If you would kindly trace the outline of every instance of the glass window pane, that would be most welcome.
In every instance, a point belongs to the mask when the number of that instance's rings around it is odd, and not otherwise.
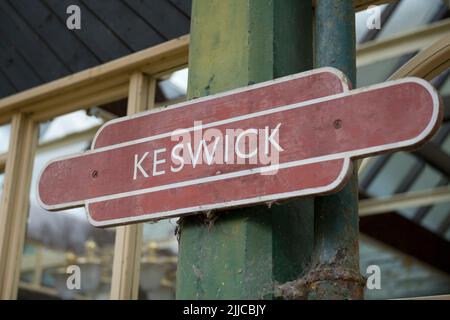
[[[139,299],[163,300],[170,300],[175,298],[175,277],[177,265],[178,242],[175,235],[175,231],[178,219],[160,220],[155,223],[148,223],[144,224],[143,248],[142,252],[140,276],[139,293]]]
[[[367,237],[363,236],[360,242],[360,266],[362,274],[366,276],[371,276],[366,271],[368,266],[375,265],[379,267],[381,272],[381,289],[368,290],[366,286],[365,293],[365,299],[389,299],[448,294],[450,286],[450,276],[429,266],[422,263],[414,258],[401,253]]]
[[[403,153],[397,153],[392,156],[369,186],[368,190],[369,194],[378,197],[387,196],[393,194],[397,187],[405,176],[408,174],[410,169],[415,163],[415,159],[411,156],[407,154]],[[365,171],[367,173],[370,169]],[[372,165],[376,162],[374,161]]]
[[[56,212],[48,212],[39,206],[36,199],[37,178],[46,163],[55,158],[85,151],[89,148],[93,135],[93,131],[79,139],[72,139],[74,133],[85,131],[93,127],[99,126],[103,122],[97,118],[86,115],[85,111],[78,111],[57,118],[40,126],[40,143],[35,157],[30,194],[30,203],[29,216],[21,269],[20,286],[22,295],[26,293],[30,286],[42,294],[55,298],[66,299],[109,299],[115,234],[114,229],[101,229],[92,227],[88,222],[84,208],[78,208]],[[68,277],[75,274],[79,275],[79,282],[73,277]]]
[[[10,135],[11,125],[9,124],[5,125],[1,125],[0,128],[0,154],[7,152],[8,150],[10,138]]]
[[[363,10],[356,13],[355,22],[356,36],[356,40],[359,44],[369,30],[367,26],[367,22],[369,18],[373,15],[373,12],[369,10]],[[385,4],[379,6],[380,10],[380,13],[382,13],[384,9],[388,6]]]
[[[399,33],[409,32],[417,28],[430,22],[436,14],[442,5],[442,0],[403,0],[396,9],[394,13],[386,23],[381,28],[380,33],[377,37],[377,40],[385,39]]]

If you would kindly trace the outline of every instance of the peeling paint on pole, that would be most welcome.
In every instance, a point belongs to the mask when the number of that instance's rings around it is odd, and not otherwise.
[[[300,276],[310,258],[313,238],[313,201],[295,201],[284,205],[260,206],[235,210],[231,212],[183,218],[180,224],[180,248],[177,281],[177,299],[250,299],[273,298],[273,283],[290,281]],[[194,0],[192,16],[188,94],[191,99],[311,69],[312,65],[312,8],[309,1],[288,0],[282,1],[258,0],[223,1],[204,1]]]

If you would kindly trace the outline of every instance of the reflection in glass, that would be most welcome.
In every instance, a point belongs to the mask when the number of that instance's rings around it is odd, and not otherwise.
[[[19,288],[19,299],[29,297],[33,298],[66,299],[108,299],[110,290],[112,267],[112,261],[115,233],[113,229],[100,229],[92,227],[87,221],[85,209],[79,208],[57,212],[48,212],[39,207],[36,199],[37,177],[45,164],[55,158],[85,151],[89,146],[95,132],[92,128],[99,126],[103,121],[95,117],[86,115],[85,111],[78,111],[54,119],[40,126],[39,144],[34,163],[32,181],[30,191],[30,203],[25,244],[21,265],[21,274]],[[70,290],[67,285],[69,277],[74,274],[68,271],[69,266],[79,266],[80,285],[79,289]]]
[[[165,300],[174,299],[175,274],[177,259],[170,250],[165,249],[161,244],[155,241],[149,241],[143,251],[143,256],[141,262],[140,285],[141,288],[146,294],[147,299],[154,300]]]

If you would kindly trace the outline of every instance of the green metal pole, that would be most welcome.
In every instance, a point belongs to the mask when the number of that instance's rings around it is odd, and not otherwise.
[[[313,262],[312,269],[308,277],[312,288],[308,295],[308,299],[362,299],[364,285],[359,270],[359,227],[357,170],[354,174],[345,188],[340,192],[331,196],[319,197],[315,198],[315,232]],[[353,0],[316,0],[316,24],[315,41],[316,67],[332,66],[341,70],[348,76],[352,83],[356,84],[355,16]]]
[[[301,277],[311,257],[313,240],[313,201],[296,201],[281,205],[260,206],[199,215],[183,218],[180,222],[179,260],[177,276],[177,299],[248,299],[273,298],[274,285]],[[193,0],[190,47],[188,96],[192,99],[302,71],[312,69],[312,8],[310,0],[241,0],[237,1],[221,0]]]

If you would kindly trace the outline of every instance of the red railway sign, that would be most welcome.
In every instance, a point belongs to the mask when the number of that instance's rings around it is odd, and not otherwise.
[[[89,221],[96,226],[109,226],[171,217],[222,208],[241,206],[290,198],[336,192],[344,185],[351,171],[351,159],[418,146],[432,136],[439,126],[442,116],[439,96],[428,82],[415,78],[409,78],[351,91],[344,75],[336,69],[324,68],[267,82],[228,92],[108,122],[98,132],[89,152],[51,161],[41,173],[38,185],[38,200],[43,208],[50,210],[86,205]]]

